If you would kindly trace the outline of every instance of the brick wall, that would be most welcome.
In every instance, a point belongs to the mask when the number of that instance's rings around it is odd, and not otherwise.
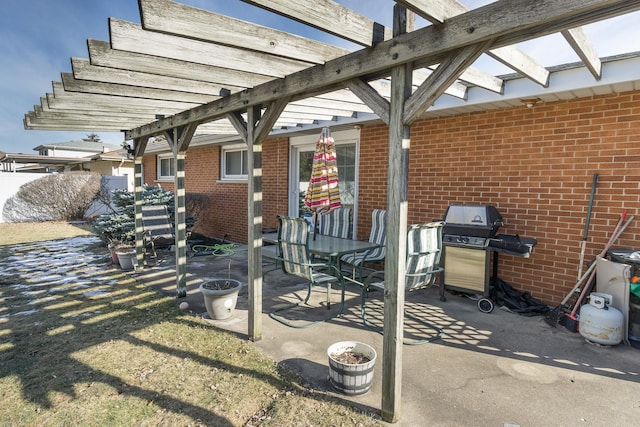
[[[600,174],[588,237],[585,260],[592,260],[604,248],[624,208],[637,217],[615,246],[639,249],[640,227],[640,109],[640,91],[582,99],[538,104],[535,108],[518,107],[419,121],[411,127],[411,141],[409,189],[409,223],[441,219],[449,204],[494,204],[504,217],[505,223],[500,232],[536,238],[538,243],[529,259],[504,255],[499,258],[499,276],[520,290],[524,290],[552,305],[557,305],[576,283],[581,243],[594,173]],[[373,208],[386,206],[386,174],[388,130],[385,126],[366,126],[361,130],[359,222],[358,235],[367,236],[370,221],[367,217]]]
[[[221,147],[217,146],[207,146],[188,149],[185,161],[185,193],[198,193],[207,195],[211,203],[203,216],[197,218],[196,226],[193,231],[210,237],[222,238],[226,235],[229,240],[240,243],[247,243],[247,182],[220,182],[220,161]],[[265,227],[277,227],[276,214],[287,215],[288,171],[288,138],[273,138],[264,142],[263,153],[263,165],[268,165],[263,172],[263,222]],[[143,160],[146,183],[174,191],[173,181],[157,181],[156,155],[146,155]]]
[[[541,104],[529,109],[524,106],[420,121],[412,126],[409,187],[409,223],[441,219],[449,204],[494,204],[506,220],[500,232],[536,238],[538,243],[529,259],[504,255],[500,257],[499,277],[521,290],[527,291],[551,305],[557,305],[576,282],[580,250],[593,174],[600,174],[589,232],[585,260],[591,260],[602,250],[624,209],[638,216],[615,246],[640,249],[637,242],[640,237],[640,98],[640,91]],[[220,147],[190,148],[186,160],[186,191],[208,194],[213,202],[205,218],[198,218],[196,232],[216,238],[228,233],[233,241],[246,243],[247,199],[246,184],[219,182]],[[364,126],[361,131],[360,157],[358,238],[368,238],[372,208],[386,208],[387,158],[388,130],[386,126]],[[263,152],[263,222],[265,227],[277,227],[276,214],[287,214],[288,170],[289,151],[287,138],[265,140]],[[145,182],[155,184],[155,156],[145,156]],[[161,182],[162,187],[173,189],[173,183]]]

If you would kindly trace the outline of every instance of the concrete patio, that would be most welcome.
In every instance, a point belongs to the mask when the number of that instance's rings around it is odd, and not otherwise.
[[[422,345],[403,347],[402,412],[398,425],[461,426],[513,426],[636,425],[640,419],[640,366],[638,349],[621,344],[614,347],[594,345],[561,326],[551,327],[540,317],[524,317],[496,308],[490,315],[479,312],[471,299],[448,294],[446,303],[439,300],[437,288],[411,293],[408,297],[407,309],[424,317],[444,330],[445,336],[440,340]],[[275,360],[295,371],[313,388],[334,393],[328,381],[327,347],[338,341],[360,341],[372,345],[379,354],[371,391],[361,396],[352,397],[335,394],[368,410],[378,412],[381,404],[382,364],[382,336],[363,325],[360,314],[360,288],[348,284],[344,315],[308,329],[289,328],[273,320],[266,314],[284,301],[300,298],[305,288],[299,281],[283,275],[280,270],[265,274],[263,290],[263,338],[254,344]],[[198,256],[187,260],[188,296],[175,302],[187,301],[194,315],[207,317],[203,299],[197,288],[204,278],[224,278],[229,276],[244,283],[234,315],[229,320],[217,321],[207,320],[215,327],[233,332],[242,338],[247,338],[247,248],[241,248],[230,257]],[[169,295],[175,295],[175,261],[172,252],[161,250],[157,265],[132,273],[138,280]],[[368,310],[374,321],[382,319],[382,295],[373,293],[369,299]],[[417,338],[429,332],[408,321],[407,326]],[[326,309],[302,310],[299,316],[325,315]],[[322,304],[325,293],[320,290],[313,295],[313,304]]]

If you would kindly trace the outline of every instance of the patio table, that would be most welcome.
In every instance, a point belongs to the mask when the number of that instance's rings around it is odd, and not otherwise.
[[[378,244],[367,241],[354,240],[325,235],[316,235],[314,240],[310,234],[308,242],[309,249],[312,254],[328,258],[330,264],[336,265],[341,256],[349,253],[360,252],[378,248]],[[262,236],[264,242],[275,244],[278,242],[278,233],[267,233]],[[356,281],[352,278],[347,278],[351,281]]]

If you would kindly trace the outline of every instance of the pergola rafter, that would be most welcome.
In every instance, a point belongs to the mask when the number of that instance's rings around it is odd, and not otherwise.
[[[141,127],[128,134],[128,138],[135,138],[138,134],[162,132],[164,127],[177,125],[195,118],[202,122],[214,120],[236,110],[243,110],[249,106],[271,101],[283,96],[289,96],[295,99],[335,90],[336,86],[343,87],[350,78],[364,78],[369,81],[389,76],[391,67],[401,63],[412,63],[416,69],[440,63],[452,52],[470,44],[493,40],[490,46],[492,50],[530,39],[532,35],[541,36],[564,30],[569,25],[575,27],[638,9],[639,5],[621,1],[594,1],[602,6],[595,12],[590,2],[560,2],[555,0],[539,1],[534,4],[522,0],[509,3],[511,19],[505,19],[498,13],[504,5],[500,1],[450,18],[445,24],[425,27],[377,44],[371,48],[354,52],[321,65],[305,69],[289,75],[284,79],[278,79],[256,86],[250,91],[243,91],[174,116],[167,120]]]

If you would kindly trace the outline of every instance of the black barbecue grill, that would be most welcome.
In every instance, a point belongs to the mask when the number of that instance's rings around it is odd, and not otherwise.
[[[490,205],[450,205],[447,210],[444,219],[445,224],[443,228],[443,239],[446,244],[464,247],[484,248],[489,244],[489,239],[495,237],[498,230],[503,224],[502,217],[495,207]]]
[[[496,234],[503,223],[503,217],[493,205],[450,205],[445,213],[444,220],[445,224],[443,229],[444,261],[443,290],[448,288],[462,292],[483,295],[478,302],[478,308],[485,313],[493,310],[493,303],[489,297],[491,276],[489,266],[492,251],[494,252],[493,275],[497,279],[498,252],[504,252],[519,256],[527,257],[536,243],[535,239],[520,238],[516,235]]]

